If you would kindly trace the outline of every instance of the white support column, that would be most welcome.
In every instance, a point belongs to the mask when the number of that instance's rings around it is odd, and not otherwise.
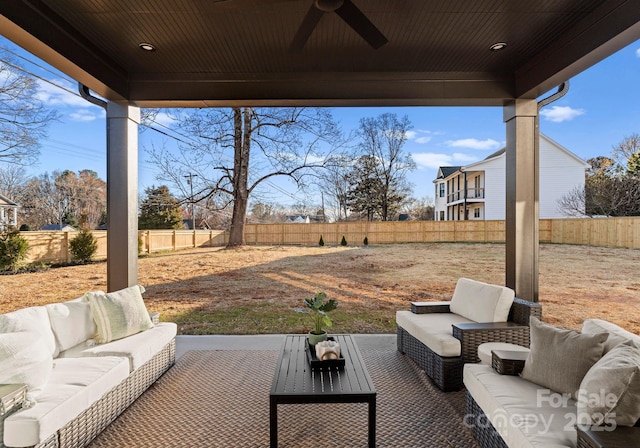
[[[516,100],[504,106],[504,120],[506,124],[506,268],[506,286],[514,289],[517,297],[534,302],[538,302],[539,200],[539,149],[538,108],[535,98],[525,100]]]
[[[18,222],[17,217],[17,212],[18,208],[16,207],[14,207],[13,210],[13,221],[12,225],[16,227],[17,227]]]
[[[138,126],[140,119],[140,109],[125,102],[109,102],[107,108],[107,228],[108,232],[107,247],[107,291],[119,290],[137,284],[138,279]]]

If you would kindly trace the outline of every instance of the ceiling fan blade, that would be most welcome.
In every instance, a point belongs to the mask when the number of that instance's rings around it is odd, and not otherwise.
[[[295,52],[300,52],[306,43],[315,28],[324,14],[324,12],[318,9],[312,4],[304,19],[294,37],[290,47],[290,51]]]
[[[375,49],[377,49],[388,43],[388,40],[363,13],[353,4],[351,0],[344,0],[342,6],[335,11],[344,21],[366,41]]]

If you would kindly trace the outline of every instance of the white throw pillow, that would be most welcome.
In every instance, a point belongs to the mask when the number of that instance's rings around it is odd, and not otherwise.
[[[640,420],[640,348],[634,341],[626,341],[613,348],[591,367],[582,380],[577,402],[578,422],[590,425],[599,425],[610,426],[614,424],[618,426],[633,426]]]
[[[47,310],[44,306],[36,306],[22,309],[12,312],[0,315],[0,333],[4,333],[20,331],[29,331],[41,335],[43,339],[41,343],[45,345],[52,357],[56,357],[59,353],[54,334],[53,334]]]
[[[27,399],[32,405],[39,394],[51,375],[53,365],[53,360],[50,352],[41,335],[34,332],[21,331],[17,332],[0,333],[0,384],[25,384],[28,390]]]
[[[64,351],[81,343],[89,339],[93,339],[96,335],[97,329],[95,322],[92,315],[90,305],[88,301],[83,300],[84,296],[68,302],[51,304],[44,306],[47,310],[53,331],[60,351]],[[97,291],[97,293],[102,293],[102,291]]]
[[[145,289],[141,286],[136,285],[119,291],[108,293],[86,293],[90,305],[91,311],[97,327],[96,343],[104,343],[123,338],[130,335],[153,328],[153,324],[146,308],[141,294]]]
[[[640,336],[634,334],[608,321],[597,319],[586,319],[583,324],[582,329],[582,333],[589,334],[603,333],[604,332],[609,333],[609,338],[605,341],[604,352],[605,354],[621,343],[628,341],[634,341],[640,347]]]
[[[509,313],[516,293],[510,288],[485,283],[465,278],[460,278],[457,283],[450,305],[451,312],[476,322],[504,322],[508,320]]]

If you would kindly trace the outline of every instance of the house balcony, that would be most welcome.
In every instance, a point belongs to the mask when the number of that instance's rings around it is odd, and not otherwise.
[[[456,191],[447,195],[447,205],[454,205],[461,202],[465,201],[470,202],[484,202],[485,195],[484,188],[468,188],[470,189]]]

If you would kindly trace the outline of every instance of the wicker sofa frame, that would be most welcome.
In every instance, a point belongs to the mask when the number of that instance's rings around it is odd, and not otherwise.
[[[175,363],[175,338],[148,361],[130,374],[125,380],[108,392],[99,400],[92,405],[46,440],[33,448],[74,448],[86,446],[103,430],[112,422],[147,389]],[[0,440],[0,448],[5,447]]]
[[[397,326],[397,343],[398,351],[407,355],[429,376],[440,389],[446,392],[460,390],[463,386],[463,367],[465,363],[478,363],[477,349],[480,344],[488,342],[504,342],[529,347],[529,322],[530,316],[541,317],[541,304],[515,298],[510,311],[508,322],[496,323],[474,323],[453,325],[453,336],[460,340],[461,346],[461,355],[454,357],[443,357],[435,353],[431,349],[400,326]],[[416,314],[433,313],[449,313],[450,309],[448,304],[437,303],[432,305],[428,303],[419,304],[413,303],[411,311]]]
[[[612,430],[593,430],[589,427],[577,425],[576,429],[577,433],[577,448],[624,448],[638,446],[638,440],[640,440],[640,420],[635,427],[618,427]],[[468,391],[466,393],[466,411],[465,422],[470,428],[478,444],[482,448],[509,448],[481,408]]]

